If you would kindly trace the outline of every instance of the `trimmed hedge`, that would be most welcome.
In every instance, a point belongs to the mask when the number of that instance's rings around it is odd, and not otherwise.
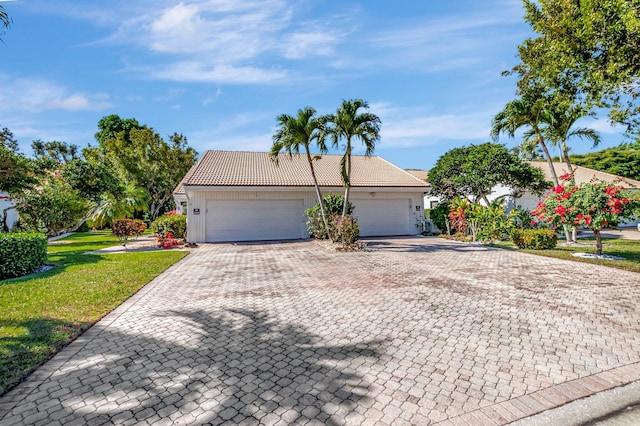
[[[170,233],[178,239],[186,238],[186,215],[165,215],[160,217],[151,223],[150,228],[154,235],[160,236],[164,236],[168,233]]]
[[[41,267],[47,259],[47,247],[48,241],[46,236],[41,233],[18,233],[0,233],[0,280],[27,275]]]
[[[522,249],[531,249],[536,250],[551,249],[556,247],[558,236],[555,231],[547,229],[514,229],[511,234],[512,240],[516,246]]]

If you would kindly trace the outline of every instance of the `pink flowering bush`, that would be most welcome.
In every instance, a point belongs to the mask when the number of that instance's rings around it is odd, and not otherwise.
[[[553,229],[565,224],[571,226],[584,226],[592,230],[596,238],[596,251],[599,256],[602,252],[602,245],[600,231],[603,227],[617,224],[620,220],[632,218],[634,214],[640,207],[640,200],[629,192],[617,185],[606,182],[598,181],[577,185],[567,182],[571,175],[562,175],[563,183],[553,188],[538,205],[532,213],[541,221],[550,224]]]

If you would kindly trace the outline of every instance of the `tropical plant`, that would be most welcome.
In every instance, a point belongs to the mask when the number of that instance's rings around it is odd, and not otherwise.
[[[11,19],[5,9],[4,6],[0,5],[0,36],[4,35],[5,31],[10,27],[11,23]]]
[[[553,188],[538,205],[533,214],[537,215],[540,220],[548,223],[555,227],[566,224],[574,226],[584,226],[592,230],[596,239],[596,255],[602,255],[602,244],[600,231],[603,227],[617,224],[620,220],[632,218],[640,206],[640,201],[637,194],[635,196],[628,191],[623,190],[620,186],[606,182],[598,181],[576,185],[568,180],[569,176],[564,175],[562,184]]]
[[[277,128],[276,132],[273,136],[273,143],[270,153],[270,157],[274,162],[279,165],[278,154],[283,151],[291,157],[294,153],[299,156],[301,147],[305,148],[304,149],[311,173],[322,220],[326,229],[328,228],[327,215],[325,209],[322,194],[318,182],[314,166],[314,161],[322,157],[318,155],[312,155],[310,151],[310,145],[315,144],[321,153],[327,153],[327,147],[325,143],[326,132],[326,128],[324,120],[316,116],[316,109],[309,107],[297,111],[298,115],[294,117],[286,114],[282,114],[277,117]]]
[[[380,130],[381,122],[378,116],[369,112],[358,112],[362,109],[368,110],[368,103],[360,99],[353,99],[351,100],[343,100],[341,105],[334,114],[327,115],[325,119],[330,125],[327,129],[334,147],[338,148],[340,141],[344,141],[344,154],[341,161],[341,171],[343,183],[345,189],[344,202],[342,216],[346,217],[349,201],[349,192],[351,185],[351,168],[352,140],[358,139],[365,145],[365,155],[370,156],[374,151],[376,142],[380,139]]]
[[[551,121],[550,113],[545,107],[549,101],[540,95],[523,95],[521,98],[513,100],[506,104],[505,108],[496,115],[492,121],[491,136],[497,142],[501,134],[505,133],[512,139],[515,135],[516,131],[524,127],[530,129],[525,144],[529,146],[539,145],[542,149],[551,173],[554,185],[558,185],[559,181],[542,130],[545,124]]]
[[[130,218],[137,212],[144,212],[148,207],[149,194],[144,188],[136,186],[133,182],[127,183],[118,193],[107,192],[103,194],[89,216],[96,226],[100,227],[119,219]]]
[[[320,209],[320,204],[317,204],[313,207],[305,211],[307,218],[307,228],[310,236],[319,239],[332,239],[335,232],[335,215],[342,212],[344,204],[344,198],[342,195],[328,194],[323,197],[323,205],[325,205],[327,221],[322,220]],[[347,215],[351,215],[354,209],[354,205],[349,202],[347,208]]]
[[[569,154],[569,150],[567,142],[571,138],[578,138],[592,142],[593,147],[597,146],[601,140],[599,134],[593,129],[583,127],[577,128],[572,128],[579,119],[592,114],[587,114],[580,108],[575,106],[569,107],[565,107],[557,105],[551,109],[549,122],[543,131],[547,139],[554,145],[560,147],[563,158],[569,171],[573,170]]]

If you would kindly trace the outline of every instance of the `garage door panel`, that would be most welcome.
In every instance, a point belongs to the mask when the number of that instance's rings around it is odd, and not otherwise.
[[[352,201],[355,207],[354,215],[358,220],[361,236],[378,236],[411,235],[410,211],[410,199],[377,199],[375,200],[356,200]]]
[[[212,242],[290,239],[304,238],[304,215],[303,200],[229,200],[219,201],[209,200],[207,204],[207,224],[206,241]]]

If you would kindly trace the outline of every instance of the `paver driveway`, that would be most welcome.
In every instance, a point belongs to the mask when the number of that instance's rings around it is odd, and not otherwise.
[[[371,240],[372,252],[333,253],[313,242],[201,246],[86,333],[0,401],[0,424],[218,424],[426,424],[502,424],[589,394],[640,379],[640,315],[637,304],[640,294],[640,276],[633,273],[429,238]]]

